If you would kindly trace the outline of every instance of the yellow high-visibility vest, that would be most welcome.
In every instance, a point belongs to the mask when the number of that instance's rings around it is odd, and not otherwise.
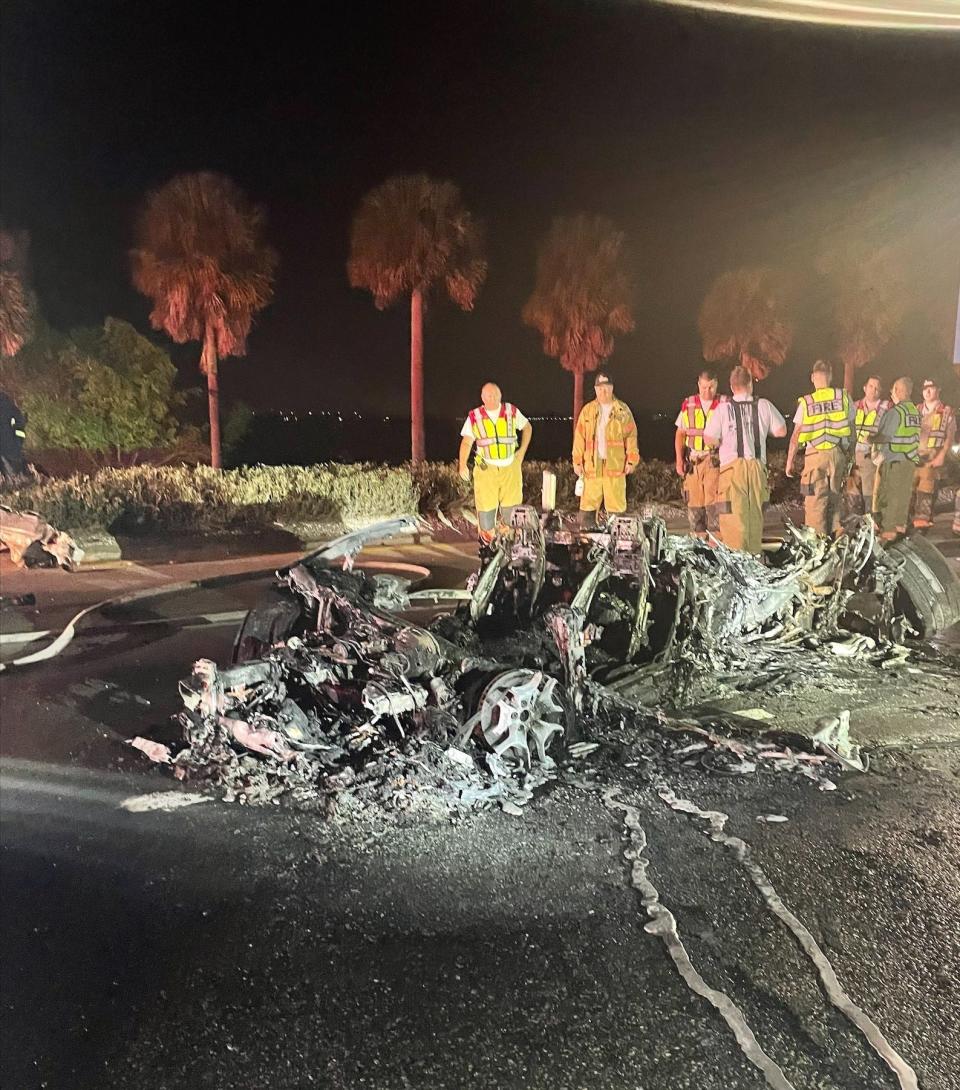
[[[490,459],[500,461],[512,459],[517,445],[516,424],[516,407],[508,403],[502,403],[499,414],[492,419],[483,407],[472,410],[469,415],[470,422],[477,449],[477,459],[482,462]]]
[[[868,444],[871,438],[877,431],[881,417],[891,406],[891,401],[882,398],[874,409],[869,409],[863,399],[855,403],[856,414],[855,419],[857,440],[857,444]]]
[[[919,410],[915,404],[909,401],[903,401],[893,406],[892,411],[896,411],[898,418],[897,426],[893,437],[889,442],[889,447],[892,452],[904,454],[912,461],[918,461],[918,449],[921,420]]]
[[[681,427],[684,433],[684,443],[691,451],[703,452],[706,448],[703,436],[705,427],[720,403],[727,399],[723,397],[714,398],[704,413],[699,396],[693,396],[684,400],[681,410]]]
[[[813,450],[828,450],[851,436],[849,395],[844,389],[825,387],[799,398],[798,403],[804,411],[798,434],[798,445],[803,446],[809,445]]]

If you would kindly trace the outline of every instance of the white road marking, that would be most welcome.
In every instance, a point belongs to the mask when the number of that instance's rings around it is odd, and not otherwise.
[[[118,807],[133,813],[152,812],[169,812],[186,807],[214,800],[210,796],[194,793],[182,793],[175,791],[159,791],[148,794],[128,797],[120,803]]]
[[[182,628],[194,628],[235,623],[246,617],[247,609],[214,613],[166,618],[149,618],[84,629],[80,636],[100,635],[112,631],[152,625],[176,625]],[[0,633],[0,646],[25,644],[54,635],[53,630],[32,630],[23,632]]]

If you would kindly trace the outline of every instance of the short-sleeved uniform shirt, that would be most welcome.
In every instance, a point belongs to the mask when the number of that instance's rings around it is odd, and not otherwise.
[[[704,428],[704,437],[719,442],[719,461],[721,467],[738,459],[738,441],[736,415],[731,400],[720,404]],[[766,440],[771,431],[786,428],[785,419],[776,407],[766,398],[757,398],[761,461],[766,463]],[[744,434],[743,459],[750,460],[755,459],[755,440],[753,434],[753,415],[750,407],[747,403],[742,414]],[[732,401],[747,402],[751,401],[750,395],[734,394]]]
[[[495,459],[484,455],[485,462],[489,465],[502,468],[511,465],[514,459],[514,453],[507,459]],[[515,405],[515,427],[517,434],[529,425],[529,421]],[[463,425],[460,433],[463,438],[475,438],[469,414]],[[499,417],[502,406],[498,406],[495,410],[486,410],[481,407],[476,412],[484,412],[493,422]]]

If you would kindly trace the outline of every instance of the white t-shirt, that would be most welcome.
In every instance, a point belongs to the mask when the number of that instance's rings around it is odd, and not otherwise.
[[[514,453],[507,459],[497,459],[484,455],[484,461],[489,465],[503,468],[511,465],[514,459]],[[528,420],[515,405],[515,426],[517,434],[530,424]],[[475,438],[469,414],[461,429],[460,436],[467,438]],[[491,421],[495,422],[500,414],[502,405],[493,410],[487,410],[480,406],[475,412],[486,414]]]
[[[720,404],[705,426],[704,436],[719,442],[719,461],[721,467],[738,459],[738,452],[736,415],[732,402],[728,401]],[[781,430],[786,428],[785,419],[771,402],[764,398],[757,398],[761,461],[766,462],[766,439],[773,429]],[[742,415],[744,427],[744,460],[755,459],[755,442],[753,434],[752,410],[749,404],[745,404]],[[750,396],[735,394],[733,400],[737,402],[749,402]]]
[[[613,401],[608,404],[601,404],[600,406],[597,430],[597,458],[600,460],[605,460],[607,456],[607,449],[606,430],[610,417],[613,406]]]

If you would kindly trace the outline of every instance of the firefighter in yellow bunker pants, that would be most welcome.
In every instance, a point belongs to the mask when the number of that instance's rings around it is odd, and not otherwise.
[[[811,371],[813,391],[799,398],[786,460],[786,475],[791,478],[798,449],[803,447],[804,463],[799,489],[804,497],[804,524],[822,535],[833,536],[840,532],[842,502],[854,450],[856,410],[846,390],[832,385],[832,367],[827,361],[817,360]]]
[[[594,380],[596,398],[582,407],[575,427],[572,460],[574,472],[582,481],[579,518],[583,527],[596,526],[601,504],[608,515],[626,512],[626,476],[635,471],[639,461],[636,424],[631,411],[626,403],[614,397],[613,384],[608,372],[599,369]]]
[[[474,490],[480,539],[483,544],[489,545],[495,536],[498,512],[503,522],[508,523],[513,509],[522,503],[522,463],[532,437],[532,425],[517,407],[503,401],[500,387],[489,381],[481,389],[481,405],[469,413],[462,427],[459,454],[459,475],[465,482],[470,480],[468,461],[472,447],[476,445],[477,450],[473,474]]]

